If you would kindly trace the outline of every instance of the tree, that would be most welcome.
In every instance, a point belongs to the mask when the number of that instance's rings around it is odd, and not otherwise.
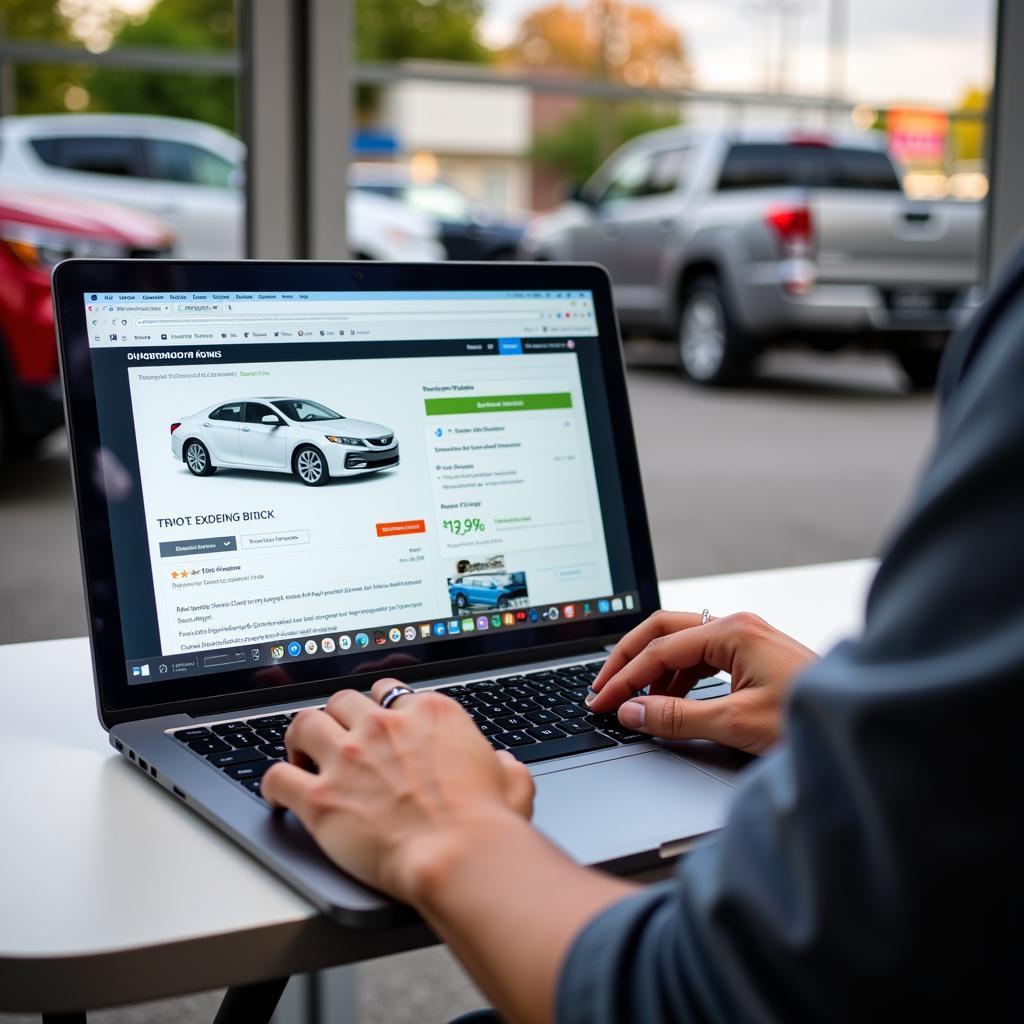
[[[985,159],[985,136],[986,128],[984,116],[988,110],[990,95],[988,90],[972,87],[966,90],[955,111],[959,114],[969,114],[977,116],[970,119],[956,120],[951,123],[951,157],[954,162],[974,163]]]
[[[661,105],[637,104],[602,104],[588,102],[569,115],[555,129],[537,137],[531,155],[535,161],[563,173],[569,181],[581,183],[590,177],[610,151],[638,135],[679,123],[679,115]]]
[[[355,55],[359,61],[394,61],[406,59],[429,59],[471,62],[487,62],[494,55],[477,40],[476,29],[484,7],[484,0],[357,0],[355,8]]]
[[[666,22],[653,8],[623,0],[590,0],[580,8],[559,2],[536,10],[523,19],[513,43],[503,54],[504,62],[539,69],[568,70],[637,87],[683,88],[692,82],[692,71],[681,31]]]

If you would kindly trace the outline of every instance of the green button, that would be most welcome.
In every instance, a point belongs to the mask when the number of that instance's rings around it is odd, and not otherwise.
[[[572,408],[571,394],[567,392],[461,397],[425,398],[426,415],[442,415],[514,412]]]

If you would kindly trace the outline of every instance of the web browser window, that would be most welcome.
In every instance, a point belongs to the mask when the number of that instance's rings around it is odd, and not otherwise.
[[[595,312],[590,292],[274,293],[95,294],[85,296],[115,552],[129,682],[136,683],[390,647],[443,642],[463,636],[633,610],[636,581],[610,561],[601,493],[617,486],[603,405]]]

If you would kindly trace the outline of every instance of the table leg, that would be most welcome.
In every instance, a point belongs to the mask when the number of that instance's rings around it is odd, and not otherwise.
[[[288,980],[287,978],[277,979],[229,988],[226,992],[212,1024],[268,1024],[272,1016]],[[74,1024],[85,1024],[83,1014],[82,1020]]]

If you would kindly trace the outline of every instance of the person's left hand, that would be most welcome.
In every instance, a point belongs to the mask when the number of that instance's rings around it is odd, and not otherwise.
[[[465,711],[452,699],[431,691],[400,697],[385,711],[378,702],[398,681],[382,678],[372,688],[372,698],[351,689],[336,692],[322,711],[308,708],[297,715],[284,735],[290,763],[272,766],[263,777],[262,794],[273,806],[291,809],[334,862],[365,883],[407,902],[414,902],[420,887],[428,882],[421,876],[445,857],[445,851],[473,841],[474,830],[494,828],[511,816],[530,817],[535,789],[528,769],[505,751],[496,753]],[[310,763],[318,766],[318,775],[305,770]]]

